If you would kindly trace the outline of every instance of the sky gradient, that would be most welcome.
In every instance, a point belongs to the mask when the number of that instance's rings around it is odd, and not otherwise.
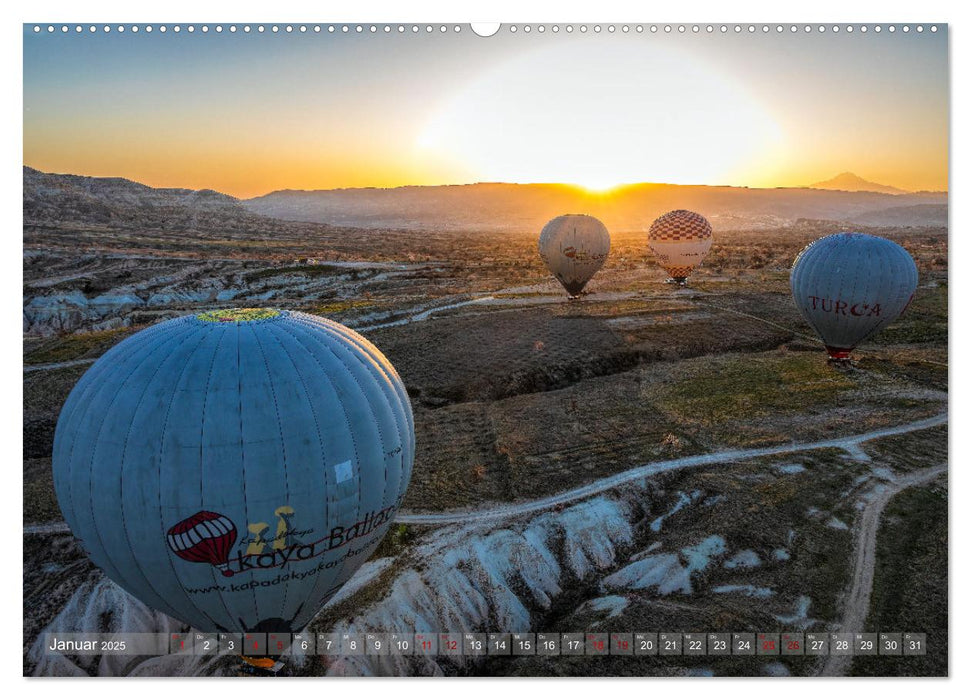
[[[789,33],[650,33],[508,32],[481,39],[464,26],[461,33],[292,33],[46,33],[24,28],[24,164],[44,171],[130,178],[154,186],[209,188],[244,198],[282,189],[448,184],[486,181],[571,183],[598,190],[636,181],[766,187],[807,185],[849,170],[872,181],[908,189],[948,189],[948,32]]]

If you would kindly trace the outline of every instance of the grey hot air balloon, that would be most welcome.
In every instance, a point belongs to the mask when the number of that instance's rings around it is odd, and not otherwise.
[[[890,240],[862,233],[841,232],[814,241],[797,256],[791,269],[790,284],[793,298],[800,311],[824,342],[831,358],[845,361],[859,343],[897,318],[908,306],[916,290],[918,272],[914,260],[906,250]]]
[[[144,603],[202,631],[286,631],[302,629],[369,556],[388,529],[409,483],[414,456],[414,424],[403,382],[383,354],[362,336],[332,321],[302,313],[262,309],[237,309],[180,317],[139,332],[106,352],[80,380],[64,404],[56,429],[53,457],[54,485],[63,516],[91,559],[107,576]]]
[[[602,222],[592,216],[571,214],[556,217],[547,223],[542,229],[539,240],[539,253],[547,267],[564,287],[572,299],[578,297],[586,284],[605,262],[610,251],[610,236]]]

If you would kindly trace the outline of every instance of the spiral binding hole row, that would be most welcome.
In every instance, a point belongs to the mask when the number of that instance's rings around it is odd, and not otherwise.
[[[461,33],[462,25],[388,25],[319,25],[177,25],[33,25],[33,33],[91,34],[116,32],[121,33],[203,33],[299,33],[360,34],[369,33],[430,34]],[[785,33],[832,33],[875,32],[904,33],[929,31],[933,33],[938,31],[938,25],[908,25],[827,25],[709,25],[628,25],[573,24],[557,25],[512,25],[504,27],[509,33],[557,33],[564,31],[569,34],[578,31],[582,33],[631,33],[701,33]]]

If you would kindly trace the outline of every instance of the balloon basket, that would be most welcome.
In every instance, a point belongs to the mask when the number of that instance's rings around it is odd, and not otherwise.
[[[834,347],[826,345],[826,349],[829,356],[828,363],[836,367],[852,367],[852,361],[850,355],[851,349],[840,347]]]
[[[843,372],[848,372],[856,369],[856,362],[851,358],[849,353],[841,354],[835,356],[831,355],[826,359],[826,364],[827,364],[834,369]]]
[[[687,286],[686,278],[681,277],[677,278],[671,277],[673,278],[669,278],[664,282],[667,284],[675,285],[682,288]]]
[[[284,666],[283,662],[279,658],[265,657],[252,657],[244,655],[240,657],[243,662],[239,669],[243,672],[252,675],[276,675]]]
[[[854,370],[856,366],[855,362],[849,357],[829,357],[827,360],[828,365],[835,369],[844,371],[849,370]]]

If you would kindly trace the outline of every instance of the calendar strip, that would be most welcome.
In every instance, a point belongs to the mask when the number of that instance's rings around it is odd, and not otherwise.
[[[198,655],[282,656],[299,655],[344,656],[385,656],[389,655],[478,657],[501,656],[849,656],[922,656],[927,654],[927,633],[876,632],[838,633],[810,632],[531,632],[509,633],[451,632],[425,633],[308,633],[299,634],[233,633],[118,634],[52,633],[45,636],[46,653],[72,656],[193,654]]]

